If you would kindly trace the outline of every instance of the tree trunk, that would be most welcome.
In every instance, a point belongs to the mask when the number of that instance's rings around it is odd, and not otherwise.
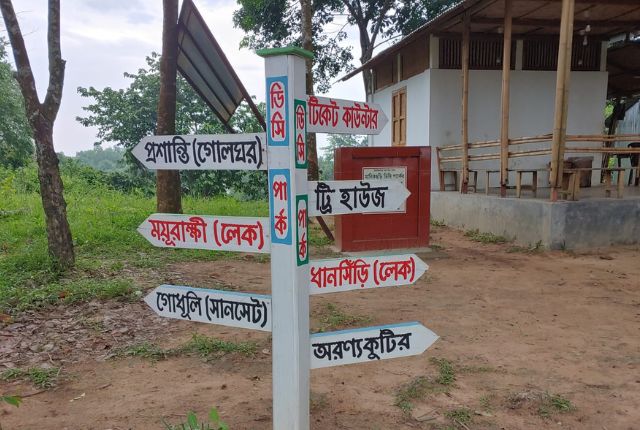
[[[158,107],[158,119],[156,135],[175,135],[176,99],[177,47],[178,0],[163,0],[163,43],[160,67],[160,91]],[[178,171],[166,171],[158,170],[156,182],[157,202],[157,211],[163,213],[182,213],[181,198],[181,186],[180,175]]]
[[[310,52],[314,52],[312,34],[312,13],[313,15],[311,0],[300,0],[302,15],[302,34],[303,38],[302,43],[304,49]],[[309,133],[307,137],[308,163],[308,179],[314,181],[319,180],[319,173],[317,149],[316,137],[316,133]],[[314,94],[313,79],[313,60],[305,59],[306,71],[305,79],[306,85],[306,92],[309,96]]]
[[[38,166],[38,173],[40,188],[40,193],[45,216],[49,253],[59,267],[66,268],[74,265],[75,259],[71,231],[67,220],[66,203],[63,194],[63,186],[59,169],[59,161],[53,145],[53,126],[42,119],[34,126],[34,136],[36,143],[36,151]]]
[[[48,241],[48,251],[55,264],[64,269],[74,266],[75,258],[71,233],[66,214],[66,204],[63,194],[63,185],[60,175],[58,160],[53,143],[53,127],[60,105],[64,82],[65,62],[61,57],[60,36],[60,0],[49,0],[48,16],[47,40],[49,67],[49,81],[44,102],[40,103],[27,51],[17,18],[11,0],[0,0],[0,7],[12,48],[17,70],[16,76],[25,102],[25,111],[34,135],[37,156],[40,191],[45,217]]]

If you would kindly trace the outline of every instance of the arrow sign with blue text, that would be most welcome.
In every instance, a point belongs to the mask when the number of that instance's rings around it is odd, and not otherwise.
[[[365,102],[361,102],[321,97],[308,95],[307,100],[308,112],[307,119],[309,132],[322,133],[367,135],[376,135],[380,133],[389,120],[378,104]]]
[[[149,216],[138,228],[139,233],[155,246],[159,247],[214,250],[265,253],[270,252],[269,220],[266,218],[211,216],[166,214],[158,213]]]
[[[411,193],[407,189],[401,182],[380,180],[350,180],[346,181],[308,181],[309,215],[314,216],[377,212],[386,212],[394,210],[401,206]]]
[[[438,336],[418,322],[409,322],[389,325],[314,334],[310,336],[311,348],[311,368],[314,369],[349,364],[360,363],[421,354],[437,340]]]
[[[353,257],[310,261],[310,294],[320,294],[374,288],[406,285],[410,285],[416,282],[428,268],[427,264],[414,254],[404,254],[400,255],[393,255],[369,257]]]
[[[266,137],[265,133],[250,133],[248,134],[197,135],[161,135],[144,137],[132,150],[132,154],[147,168],[153,170],[267,170]]]
[[[271,311],[271,296],[235,292],[168,285],[163,285],[156,288],[147,295],[144,300],[157,315],[170,318],[266,331],[271,331],[272,322]]]

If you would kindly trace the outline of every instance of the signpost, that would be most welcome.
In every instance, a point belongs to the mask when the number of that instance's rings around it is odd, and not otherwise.
[[[395,286],[410,285],[416,282],[428,268],[427,264],[414,254],[406,254],[402,255],[395,255],[371,257],[359,257],[319,260],[310,262],[310,294],[319,294],[348,291],[353,290]]]
[[[353,180],[349,181],[327,181],[309,182],[309,191],[310,215],[314,216],[323,215],[331,215],[376,212],[386,212],[396,209],[403,204],[410,193],[402,183],[395,181],[382,181],[376,180],[368,181]]]
[[[378,104],[313,96],[307,96],[308,114],[308,131],[319,133],[376,135],[380,133],[388,121],[388,119]]]
[[[309,294],[317,294],[413,284],[429,267],[414,254],[309,261],[308,216],[392,211],[403,205],[410,193],[400,181],[400,175],[377,178],[378,172],[370,172],[371,180],[308,182],[306,132],[375,134],[380,132],[388,120],[378,105],[305,95],[305,59],[312,58],[312,54],[298,48],[275,48],[257,52],[265,59],[266,91],[266,133],[198,136],[151,136],[143,139],[132,151],[135,157],[149,169],[201,169],[268,170],[269,218],[165,214],[151,214],[137,229],[152,245],[160,247],[271,253],[272,296],[165,285],[158,287],[145,297],[145,302],[160,316],[171,318],[267,331],[272,331],[273,369],[273,429],[278,430],[309,430],[310,369],[408,356],[420,354],[439,337],[417,322],[406,323],[309,335]]]
[[[266,150],[264,133],[253,133],[251,134],[201,135],[148,136],[142,139],[132,150],[132,154],[147,168],[153,170],[266,170]]]
[[[169,285],[163,285],[156,288],[147,295],[144,300],[156,314],[163,317],[251,329],[266,331],[271,331],[272,321],[270,296],[243,293],[208,289],[203,289]]]
[[[165,214],[151,214],[137,229],[152,245],[159,247],[247,252],[266,253],[270,252],[269,222],[268,218],[236,217]]]
[[[394,358],[417,355],[422,353],[438,339],[437,335],[418,322],[405,323],[315,334],[311,336],[311,365],[313,369]]]

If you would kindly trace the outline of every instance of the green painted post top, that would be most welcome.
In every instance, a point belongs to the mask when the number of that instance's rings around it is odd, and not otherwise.
[[[303,58],[308,59],[314,59],[314,54],[307,50],[294,46],[288,46],[286,47],[271,48],[265,49],[260,49],[256,51],[256,54],[262,57],[266,57],[282,55],[296,55]]]

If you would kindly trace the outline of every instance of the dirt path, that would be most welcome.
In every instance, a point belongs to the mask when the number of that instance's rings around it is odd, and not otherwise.
[[[583,255],[560,252],[526,253],[507,245],[485,245],[469,241],[460,232],[435,227],[431,242],[445,247],[422,256],[431,269],[415,286],[332,294],[312,298],[312,327],[326,327],[326,313],[337,309],[344,324],[369,325],[419,320],[442,338],[423,355],[409,358],[312,371],[312,429],[527,429],[556,428],[610,430],[640,429],[640,249],[618,247]],[[24,399],[20,408],[0,405],[0,422],[3,429],[162,429],[161,418],[177,423],[189,409],[204,415],[214,405],[232,429],[271,430],[271,356],[269,335],[245,330],[174,321],[169,324],[154,316],[140,303],[91,304],[75,309],[52,310],[47,319],[60,322],[46,324],[45,318],[31,323],[29,335],[24,340],[25,327],[7,326],[0,330],[0,364],[22,366],[46,363],[63,367],[57,387]],[[228,288],[261,293],[269,293],[269,264],[249,259],[172,266],[166,280],[191,285],[223,285]],[[152,340],[167,348],[187,342],[194,332],[235,341],[255,341],[259,345],[254,356],[232,353],[208,362],[196,356],[179,355],[155,362],[138,358],[107,358],[116,345]],[[27,382],[0,382],[0,392],[27,394],[39,391]],[[456,379],[449,384],[438,382],[445,362],[453,364],[448,373]],[[406,413],[395,405],[401,393],[413,408]],[[28,348],[33,341],[49,351]],[[69,343],[65,331],[75,338]]]

